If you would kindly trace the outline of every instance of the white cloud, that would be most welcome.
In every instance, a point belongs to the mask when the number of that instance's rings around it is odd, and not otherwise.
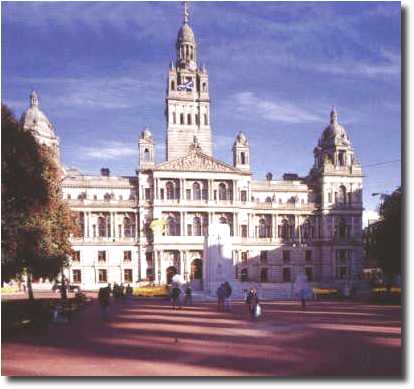
[[[299,123],[319,122],[325,120],[323,116],[317,113],[307,110],[289,102],[281,100],[268,100],[257,97],[253,92],[246,91],[235,94],[231,99],[235,102],[237,111],[247,117],[252,117],[253,114],[260,117],[263,119],[273,122],[292,123],[290,124]]]
[[[379,215],[377,211],[373,210],[364,210],[363,213],[363,226],[364,228],[367,227],[370,222],[375,221],[379,219]]]
[[[103,142],[99,142],[99,144],[95,146],[81,146],[79,150],[78,154],[81,159],[90,159],[111,160],[115,160],[124,157],[134,156],[138,156],[138,151],[136,146],[131,144],[117,141],[107,141]]]

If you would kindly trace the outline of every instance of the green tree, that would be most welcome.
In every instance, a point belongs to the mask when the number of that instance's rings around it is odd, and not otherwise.
[[[61,200],[60,190],[61,170],[52,152],[47,146],[39,145],[31,134],[19,128],[18,124],[12,113],[6,106],[2,104],[2,282],[14,278],[21,278],[24,273],[28,276],[28,284],[29,298],[33,298],[31,283],[32,276],[54,278],[63,267],[67,265],[68,257],[72,252],[69,237],[75,228],[69,207]]]
[[[382,195],[382,201],[379,207],[380,220],[371,225],[367,231],[366,250],[368,256],[377,260],[385,275],[392,277],[401,274],[401,247],[402,243],[401,226],[402,221],[401,216],[401,196],[402,198],[401,187],[394,191],[391,195]]]

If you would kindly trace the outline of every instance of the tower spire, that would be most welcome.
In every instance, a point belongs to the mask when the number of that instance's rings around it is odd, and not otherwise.
[[[189,6],[188,1],[185,1],[183,2],[184,6],[184,23],[187,24],[189,19]]]
[[[337,124],[337,114],[336,109],[334,105],[332,105],[330,116],[330,120],[331,124]]]

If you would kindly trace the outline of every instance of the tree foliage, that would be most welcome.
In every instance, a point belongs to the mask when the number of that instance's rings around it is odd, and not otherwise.
[[[367,245],[366,249],[368,257],[376,259],[386,275],[393,276],[401,274],[401,248],[402,244],[401,225],[401,196],[402,198],[401,188],[399,188],[390,195],[383,196],[383,200],[379,208],[380,220],[370,226],[367,232]]]
[[[12,113],[6,106],[2,105],[2,209],[2,281],[19,276],[26,272],[36,277],[55,277],[67,263],[68,255],[72,253],[69,238],[74,226],[70,210],[61,198],[60,191],[61,170],[52,152],[47,146],[39,145],[30,133],[19,128],[18,124]]]

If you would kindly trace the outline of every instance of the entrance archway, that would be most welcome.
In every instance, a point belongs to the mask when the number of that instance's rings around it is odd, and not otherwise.
[[[175,274],[177,274],[177,270],[176,267],[172,266],[171,266],[166,269],[166,278],[167,284],[171,284],[172,283],[172,279]]]
[[[193,290],[201,290],[202,288],[203,268],[203,264],[201,259],[196,259],[191,262],[191,270],[190,275],[191,285]]]

